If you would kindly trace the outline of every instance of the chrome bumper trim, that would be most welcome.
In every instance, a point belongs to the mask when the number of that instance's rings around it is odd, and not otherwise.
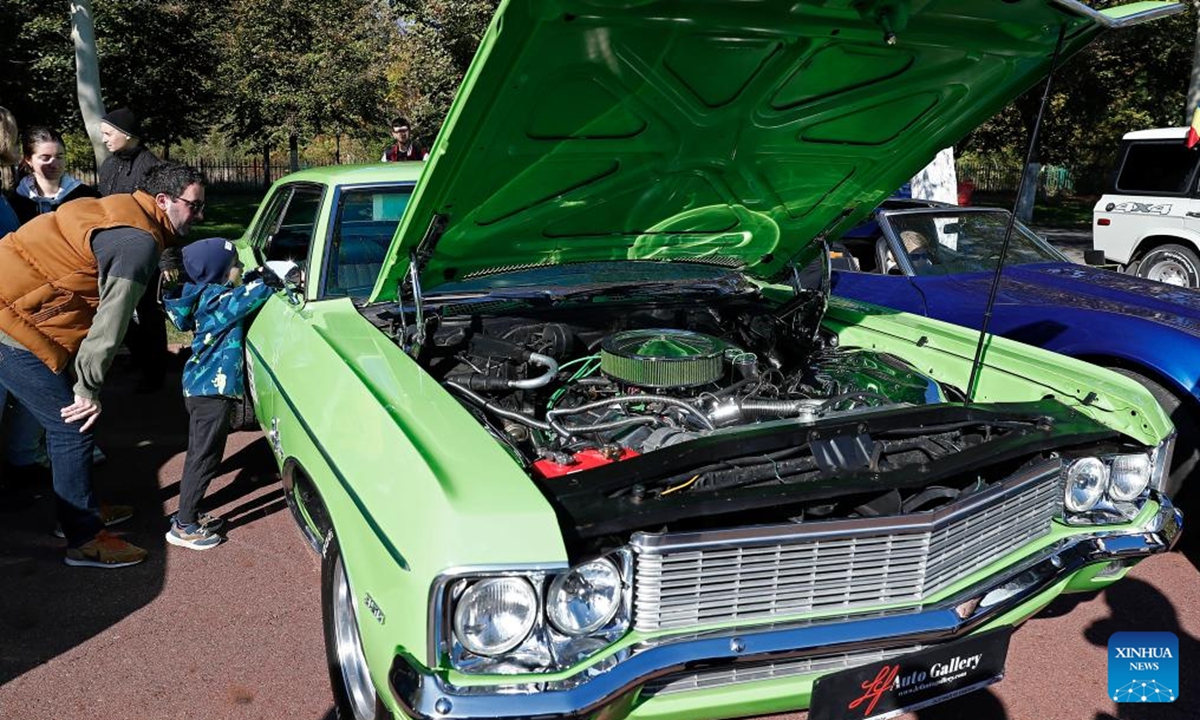
[[[1183,529],[1183,515],[1165,497],[1158,496],[1159,512],[1136,532],[1096,530],[1089,535],[1057,543],[1010,569],[1004,576],[968,589],[936,605],[889,614],[851,616],[839,621],[789,623],[669,636],[637,645],[625,659],[585,682],[537,683],[544,688],[536,691],[504,690],[483,693],[479,687],[457,687],[398,656],[389,674],[392,694],[408,716],[421,719],[512,718],[577,718],[617,720],[630,714],[642,686],[649,681],[698,668],[771,661],[917,644],[926,645],[948,641],[970,632],[1012,610],[1070,574],[1092,563],[1148,557],[1171,550]],[[536,676],[513,676],[513,686],[538,682]]]

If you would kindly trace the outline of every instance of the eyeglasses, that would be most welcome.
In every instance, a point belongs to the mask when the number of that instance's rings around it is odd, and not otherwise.
[[[185,203],[195,213],[201,213],[205,208],[206,201],[197,201],[191,200],[178,196],[171,196],[176,200]]]

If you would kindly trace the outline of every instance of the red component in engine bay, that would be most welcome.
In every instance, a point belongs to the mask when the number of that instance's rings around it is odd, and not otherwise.
[[[626,448],[586,448],[568,456],[570,463],[561,463],[555,459],[545,458],[538,460],[533,463],[534,472],[543,479],[555,478],[638,456],[639,452]]]

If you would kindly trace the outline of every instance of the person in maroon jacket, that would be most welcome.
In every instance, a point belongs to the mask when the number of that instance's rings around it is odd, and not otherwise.
[[[392,130],[393,144],[386,149],[380,162],[420,161],[427,158],[427,151],[419,146],[412,138],[411,126],[407,119],[398,116],[391,122]]]

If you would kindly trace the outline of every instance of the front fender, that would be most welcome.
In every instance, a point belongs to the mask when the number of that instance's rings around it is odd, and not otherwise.
[[[990,334],[987,342],[974,399],[979,402],[1038,400],[1049,395],[1080,412],[1151,447],[1160,443],[1172,432],[1172,423],[1148,391],[1131,379],[1086,362]],[[872,348],[897,355],[938,380],[966,389],[980,332],[930,318],[922,317],[842,298],[833,298],[825,322],[827,327],[837,333],[840,344]]]
[[[357,311],[348,299],[307,303],[284,327],[254,334],[259,345],[250,345],[262,372],[274,388],[272,426],[277,459],[302,465],[327,509],[355,595],[364,650],[379,687],[386,687],[386,671],[398,651],[420,658],[427,657],[427,601],[434,579],[448,569],[465,566],[564,563],[566,554],[554,512],[526,474],[448,393]],[[369,593],[380,613],[367,612],[362,599]],[[279,353],[261,346],[278,344]]]

